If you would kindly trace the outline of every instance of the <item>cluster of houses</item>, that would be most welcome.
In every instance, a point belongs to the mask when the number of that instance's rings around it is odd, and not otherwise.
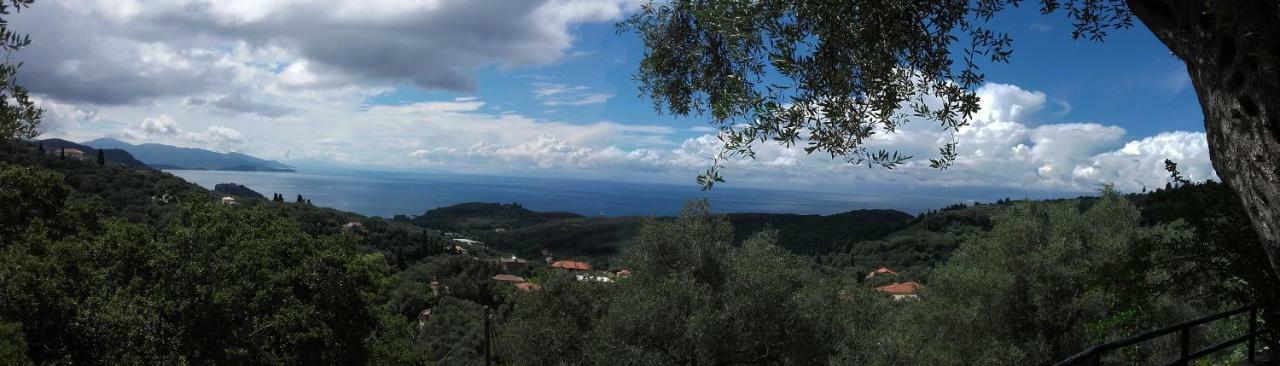
[[[552,261],[549,267],[554,270],[570,273],[577,281],[584,281],[604,283],[613,283],[619,279],[631,277],[631,270],[623,269],[611,272],[594,270],[591,264],[584,262],[569,260]],[[525,292],[541,289],[538,285],[530,282],[521,277],[509,274],[500,274],[492,277],[492,280],[500,282],[511,283],[517,290]],[[512,256],[508,258],[501,258],[496,260],[509,272],[514,272],[527,264],[527,260]]]
[[[918,298],[917,292],[922,288],[922,284],[912,281],[906,282],[895,282],[874,288],[877,291],[889,295],[895,300],[901,300],[914,299]],[[867,281],[877,277],[896,277],[898,273],[886,267],[880,267],[870,272],[866,277]]]

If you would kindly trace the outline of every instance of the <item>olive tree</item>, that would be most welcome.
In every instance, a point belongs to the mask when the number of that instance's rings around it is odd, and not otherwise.
[[[0,62],[0,141],[15,138],[19,139],[32,138],[38,134],[36,129],[43,114],[43,110],[39,108],[30,97],[27,90],[17,83],[16,75],[21,64],[14,64],[7,62],[7,57],[5,62]],[[31,40],[28,36],[15,32],[11,29],[5,17],[30,5],[35,0],[0,0],[0,50],[10,54],[30,44]]]
[[[722,157],[753,157],[752,145],[772,140],[785,145],[802,144],[808,153],[823,153],[855,163],[892,168],[912,158],[895,152],[869,149],[864,143],[876,133],[892,133],[910,117],[935,121],[945,130],[959,130],[980,107],[975,90],[984,80],[979,65],[986,62],[1007,62],[1013,50],[1010,36],[988,25],[993,15],[1024,2],[1017,0],[676,0],[651,2],[620,25],[639,33],[647,49],[635,77],[658,108],[678,115],[707,115],[721,131],[724,149],[699,181],[705,189],[722,180],[718,170]],[[1280,271],[1280,0],[1040,0],[1033,2],[1043,14],[1063,14],[1074,23],[1073,38],[1100,41],[1111,31],[1133,27],[1137,19],[1186,64],[1202,108],[1212,162],[1219,176],[1239,195],[1276,271]],[[954,140],[941,146],[930,164],[944,170],[956,157]]]

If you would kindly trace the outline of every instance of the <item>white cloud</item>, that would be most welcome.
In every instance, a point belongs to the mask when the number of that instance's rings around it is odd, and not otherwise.
[[[172,144],[180,146],[192,146],[224,151],[234,150],[238,145],[245,142],[244,135],[238,130],[228,127],[216,125],[209,126],[202,132],[191,132],[183,130],[174,118],[166,114],[162,114],[158,116],[145,118],[136,128],[126,127],[117,133],[117,137],[134,142],[159,142]]]
[[[955,136],[959,141],[959,161],[948,171],[936,171],[921,161],[951,137],[928,123],[910,123],[894,135],[878,137],[867,147],[901,150],[923,157],[894,170],[860,168],[822,154],[808,155],[798,146],[789,148],[770,143],[756,145],[757,158],[727,160],[725,173],[732,181],[774,186],[781,182],[828,182],[833,185],[871,180],[908,187],[948,186],[1001,187],[1023,189],[1089,192],[1106,183],[1114,183],[1122,190],[1137,191],[1145,187],[1162,186],[1168,179],[1163,170],[1163,159],[1174,159],[1193,180],[1214,178],[1203,133],[1173,131],[1137,140],[1126,140],[1124,128],[1093,123],[1028,123],[1047,101],[1043,93],[1024,90],[1012,85],[991,84],[979,89],[985,109],[972,124],[961,129]],[[507,141],[479,138],[467,146],[409,149],[405,156],[427,165],[546,170],[562,169],[620,171],[684,181],[710,164],[711,158],[720,151],[721,142],[712,132],[686,139],[665,149],[650,144],[625,150],[614,145],[618,140],[609,138],[640,130],[658,139],[668,139],[674,129],[612,125],[607,123],[566,126],[550,122],[534,122],[527,124],[508,124],[502,128],[522,138]],[[542,130],[535,136],[523,128]],[[562,129],[546,129],[550,126],[567,127]]]
[[[595,104],[601,104],[606,102],[614,96],[611,94],[595,92],[589,87],[543,82],[537,82],[532,84],[533,88],[532,92],[534,97],[544,105],[551,106],[579,106]]]
[[[161,114],[161,116],[145,118],[140,125],[140,128],[142,132],[148,135],[177,135],[180,131],[180,130],[176,122],[170,116]]]
[[[92,122],[97,120],[97,110],[92,108],[78,106],[73,104],[62,103],[49,99],[36,97],[32,99],[40,109],[44,110],[44,115],[38,127],[38,131],[42,134],[53,134],[60,135],[71,132],[84,123]]]

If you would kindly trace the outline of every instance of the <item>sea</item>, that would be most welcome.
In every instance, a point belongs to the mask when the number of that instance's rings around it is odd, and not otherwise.
[[[962,197],[863,195],[834,192],[816,192],[776,189],[741,188],[722,184],[709,191],[702,191],[693,181],[686,185],[625,182],[563,178],[494,176],[444,173],[387,172],[328,169],[319,171],[279,172],[256,172],[181,170],[167,170],[172,174],[210,189],[218,183],[239,183],[268,197],[281,192],[289,202],[301,195],[317,206],[329,207],[370,216],[419,215],[430,209],[470,202],[518,203],[531,210],[571,212],[587,216],[623,216],[644,215],[673,216],[679,213],[686,201],[707,198],[714,211],[724,213],[745,212],[811,214],[827,215],[861,209],[895,209],[913,214],[968,200]]]

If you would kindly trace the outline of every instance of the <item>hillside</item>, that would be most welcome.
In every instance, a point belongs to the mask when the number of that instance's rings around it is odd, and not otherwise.
[[[622,249],[630,245],[633,237],[646,220],[646,217],[584,217],[575,214],[556,212],[535,212],[515,204],[479,203],[467,203],[432,210],[409,221],[426,228],[450,231],[486,242],[492,248],[538,259],[544,249],[558,257],[588,257],[603,260],[621,253]],[[834,215],[812,215],[749,213],[737,213],[727,215],[734,228],[734,242],[738,243],[750,236],[767,229],[778,230],[779,245],[795,253],[815,255],[836,251],[846,251],[854,243],[882,238],[911,226],[915,217],[897,210],[856,210]]]
[[[174,212],[171,203],[191,195],[208,195],[208,191],[173,175],[151,169],[119,164],[98,165],[94,159],[78,160],[60,159],[55,155],[40,154],[36,143],[21,143],[9,142],[0,144],[0,162],[22,166],[42,167],[61,174],[65,183],[74,190],[75,196],[89,201],[94,205],[101,205],[110,215],[136,223],[157,224],[162,223]],[[46,140],[45,149],[60,146],[58,141]]]
[[[910,214],[895,210],[874,209],[876,210],[858,210],[826,216],[818,215],[773,214],[753,213],[736,213],[727,215],[734,228],[735,242],[739,242],[756,233],[770,228],[779,230],[779,243],[784,247],[796,253],[820,253],[828,251],[832,248],[854,242],[880,238],[907,227],[913,218]]]
[[[232,183],[220,183],[215,185],[213,192],[222,193],[228,195],[261,199],[266,199],[266,197],[259,193],[243,185]]]
[[[80,150],[84,152],[89,156],[93,156],[96,158],[97,149],[92,147],[57,138],[53,138],[38,141],[47,151],[65,148],[71,148]],[[146,167],[147,165],[137,159],[126,150],[114,148],[107,148],[103,150],[105,160],[125,165],[136,167]]]
[[[422,215],[413,218],[411,222],[417,225],[428,228],[452,231],[507,229],[518,228],[562,219],[581,218],[578,214],[563,212],[537,212],[529,210],[516,203],[506,204],[471,202],[428,210]]]
[[[98,148],[119,149],[127,150],[139,160],[154,168],[161,169],[190,170],[268,171],[273,172],[290,172],[294,171],[292,167],[275,161],[267,160],[235,152],[221,153],[195,148],[190,148],[151,143],[140,144],[136,145],[109,138],[102,138],[83,143],[85,145]]]

